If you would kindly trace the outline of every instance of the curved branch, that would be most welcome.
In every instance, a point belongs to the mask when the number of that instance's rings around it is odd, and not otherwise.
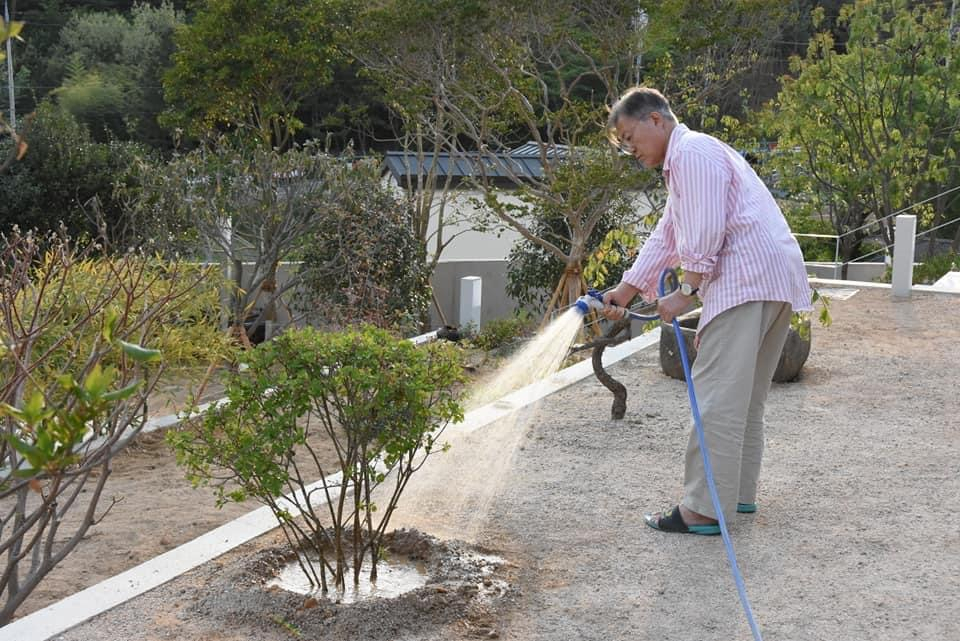
[[[627,392],[625,386],[605,371],[602,364],[602,356],[604,351],[608,346],[618,344],[630,338],[625,333],[631,323],[628,317],[615,322],[603,336],[587,343],[571,348],[571,353],[592,348],[592,364],[595,376],[605,387],[613,393],[614,399],[611,409],[611,419],[619,420],[625,417]]]

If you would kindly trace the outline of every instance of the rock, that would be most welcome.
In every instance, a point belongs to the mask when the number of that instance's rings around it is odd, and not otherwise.
[[[809,355],[811,343],[810,338],[810,319],[806,318],[801,321],[801,331],[790,328],[777,368],[772,378],[774,382],[788,382],[796,380]],[[661,323],[661,333],[659,347],[659,353],[661,368],[666,375],[679,380],[685,380],[680,353],[672,324]],[[700,310],[696,310],[678,318],[691,368],[695,360],[697,351],[694,346],[696,331],[700,316]]]

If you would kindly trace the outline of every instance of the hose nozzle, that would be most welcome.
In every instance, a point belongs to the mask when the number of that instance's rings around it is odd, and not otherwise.
[[[602,295],[596,290],[590,289],[586,294],[578,298],[574,306],[582,315],[586,315],[591,309],[601,312],[605,306],[602,299]]]

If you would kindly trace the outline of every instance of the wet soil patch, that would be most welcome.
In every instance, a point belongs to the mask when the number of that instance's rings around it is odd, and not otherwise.
[[[442,541],[414,530],[400,530],[387,535],[386,546],[389,561],[422,564],[427,576],[426,585],[392,598],[368,597],[349,604],[336,602],[336,593],[303,595],[269,584],[296,555],[290,546],[268,547],[226,566],[208,583],[201,596],[181,614],[192,620],[201,619],[208,625],[217,621],[232,628],[241,627],[251,631],[280,628],[297,638],[363,639],[368,641],[395,640],[415,622],[419,634],[428,637],[452,626],[472,636],[498,638],[499,621],[515,595],[509,576],[511,564],[491,552],[454,541]]]

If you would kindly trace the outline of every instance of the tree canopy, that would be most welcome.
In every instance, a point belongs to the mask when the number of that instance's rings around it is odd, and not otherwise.
[[[841,238],[841,253],[848,260],[869,232],[863,226],[869,219],[883,220],[881,227],[887,244],[892,243],[893,220],[887,217],[905,207],[921,201],[958,181],[957,147],[960,142],[960,74],[957,69],[960,46],[949,34],[949,18],[942,7],[899,0],[873,0],[842,7],[838,22],[850,31],[844,50],[839,52],[829,31],[820,34],[812,41],[806,56],[794,58],[777,100],[766,113],[767,123],[779,141],[779,152],[773,157],[785,187],[792,193],[808,197],[809,210],[827,215]],[[933,217],[934,204],[914,210],[928,221]]]
[[[332,73],[331,59],[335,54],[331,24],[333,4],[325,0],[210,0],[199,7],[191,22],[177,30],[173,66],[164,77],[164,91],[168,106],[162,121],[169,126],[182,128],[189,134],[201,137],[212,130],[247,128],[256,133],[264,145],[284,147],[304,124],[297,116],[297,110],[304,98],[317,87],[328,84]]]

